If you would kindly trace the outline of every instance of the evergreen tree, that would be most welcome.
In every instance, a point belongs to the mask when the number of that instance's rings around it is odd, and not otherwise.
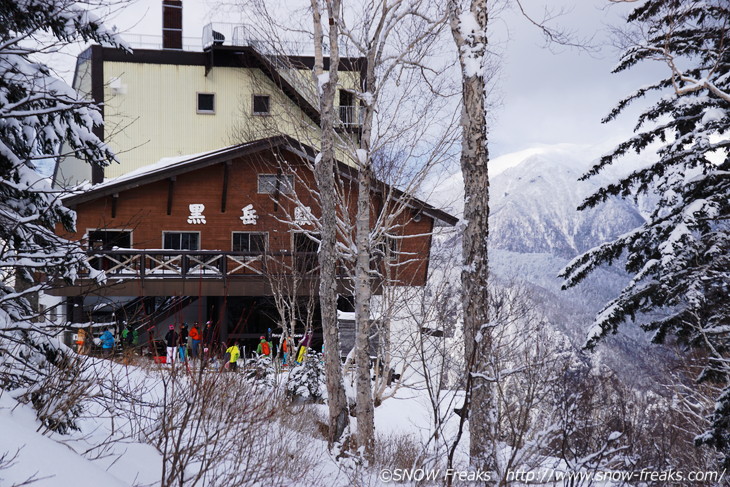
[[[631,282],[598,315],[588,337],[589,348],[630,318],[636,318],[658,343],[670,338],[682,344],[704,350],[710,358],[700,380],[715,380],[725,389],[718,399],[709,430],[697,437],[697,442],[716,446],[730,465],[730,368],[727,364],[730,332],[730,137],[730,5],[726,0],[648,0],[633,10],[628,19],[631,30],[623,35],[630,43],[614,72],[620,72],[646,61],[660,61],[668,67],[669,76],[637,91],[619,102],[604,121],[614,120],[632,102],[654,94],[661,96],[639,116],[634,136],[603,157],[582,179],[589,178],[631,151],[639,153],[658,149],[653,163],[600,190],[585,200],[580,209],[595,207],[613,196],[626,197],[657,193],[658,202],[643,225],[611,242],[602,245],[574,259],[560,274],[566,279],[565,287],[574,286],[600,265],[614,262],[624,255],[626,270],[634,276]]]
[[[41,275],[73,281],[82,268],[88,269],[84,254],[78,245],[56,235],[55,226],[71,230],[75,223],[75,213],[61,205],[49,182],[36,171],[35,161],[59,157],[61,150],[94,164],[106,164],[115,157],[92,130],[103,123],[97,106],[80,96],[40,61],[41,54],[55,51],[64,45],[79,40],[92,40],[121,47],[123,43],[84,7],[90,6],[67,0],[0,0],[0,354],[4,368],[0,383],[3,388],[34,380],[29,372],[39,367],[14,369],[14,364],[25,361],[38,362],[32,356],[45,350],[46,359],[57,356],[32,338],[36,325],[29,323],[33,312],[26,298],[43,288],[37,277]]]

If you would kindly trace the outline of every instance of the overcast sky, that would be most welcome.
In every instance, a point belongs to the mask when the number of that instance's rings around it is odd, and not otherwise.
[[[491,35],[494,48],[501,53],[501,73],[496,83],[497,104],[490,130],[491,157],[495,157],[543,145],[562,144],[599,145],[608,150],[610,146],[630,134],[635,120],[635,112],[607,125],[599,123],[619,98],[662,75],[661,66],[616,75],[610,73],[620,54],[611,46],[607,26],[623,25],[622,16],[636,4],[615,4],[605,0],[522,0],[526,8],[535,19],[541,19],[546,5],[553,9],[564,7],[569,9],[564,15],[554,20],[551,25],[573,32],[578,39],[593,37],[592,43],[600,49],[590,54],[577,49],[561,47],[546,48],[540,31],[514,10],[505,11],[492,25]],[[134,44],[142,40],[134,34],[160,35],[161,24],[161,0],[136,0],[122,12],[115,16],[112,23],[117,25]],[[199,38],[204,25],[211,21],[235,22],[230,13],[220,8],[216,0],[184,0],[184,37]]]

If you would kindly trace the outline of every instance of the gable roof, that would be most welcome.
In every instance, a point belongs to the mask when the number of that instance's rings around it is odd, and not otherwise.
[[[267,151],[282,150],[313,161],[317,153],[313,148],[285,135],[280,135],[192,155],[164,158],[156,163],[140,168],[120,176],[92,186],[84,186],[62,197],[63,204],[70,207],[128,190],[238,158]],[[374,191],[378,192],[378,187],[392,190],[396,197],[408,196],[411,205],[426,215],[452,226],[458,222],[457,218],[399,190],[379,181],[373,183]],[[351,178],[357,177],[357,169],[338,161],[338,169],[341,175]]]

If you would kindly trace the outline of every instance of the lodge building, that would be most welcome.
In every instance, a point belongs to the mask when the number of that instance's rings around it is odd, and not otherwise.
[[[259,45],[236,34],[224,36],[219,28],[206,27],[203,52],[183,51],[181,33],[176,30],[179,0],[163,0],[163,50],[138,50],[129,54],[93,45],[79,57],[74,87],[104,104],[105,127],[98,133],[119,155],[120,164],[94,169],[68,158],[56,165],[55,185],[64,187],[84,181],[92,182],[69,191],[62,203],[77,212],[77,232],[64,236],[87,245],[91,267],[106,271],[106,282],[99,284],[92,275],[82,275],[74,284],[58,283],[50,293],[65,300],[67,318],[72,322],[130,322],[142,332],[142,342],[163,335],[169,323],[213,321],[220,341],[238,339],[250,347],[268,330],[278,331],[280,317],[275,298],[283,294],[314,316],[315,344],[319,336],[318,302],[317,221],[320,215],[313,172],[319,113],[304,80],[311,77],[312,57],[290,55],[285,68],[275,56],[265,55]],[[383,285],[420,286],[426,283],[432,231],[437,224],[454,225],[456,218],[384,183],[374,182],[371,197],[372,221],[395,205],[406,205],[388,235],[380,235],[373,251],[373,267],[381,271],[372,288],[377,294]],[[354,221],[357,193],[357,171],[341,161],[336,172],[342,186],[341,221]],[[338,129],[342,137],[358,137],[358,110],[345,88],[340,97]],[[339,310],[352,311],[351,261],[344,257],[338,265]],[[340,62],[344,83],[359,88],[364,59],[346,57]],[[231,130],[243,118],[249,130],[237,133],[238,143],[230,144]],[[129,125],[115,135],[114,131],[130,119]]]

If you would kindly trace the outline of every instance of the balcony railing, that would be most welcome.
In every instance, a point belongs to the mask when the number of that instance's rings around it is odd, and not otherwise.
[[[340,124],[346,127],[359,127],[362,125],[364,116],[364,107],[356,106],[349,106],[341,105],[337,107],[339,112],[339,120]]]
[[[145,250],[125,249],[123,250],[92,250],[88,252],[88,261],[92,268],[105,271],[107,276],[118,278],[142,279],[149,278],[173,278],[208,279],[237,278],[273,275],[290,275],[295,274],[317,276],[317,254],[313,252],[289,252],[267,253],[185,250]]]

